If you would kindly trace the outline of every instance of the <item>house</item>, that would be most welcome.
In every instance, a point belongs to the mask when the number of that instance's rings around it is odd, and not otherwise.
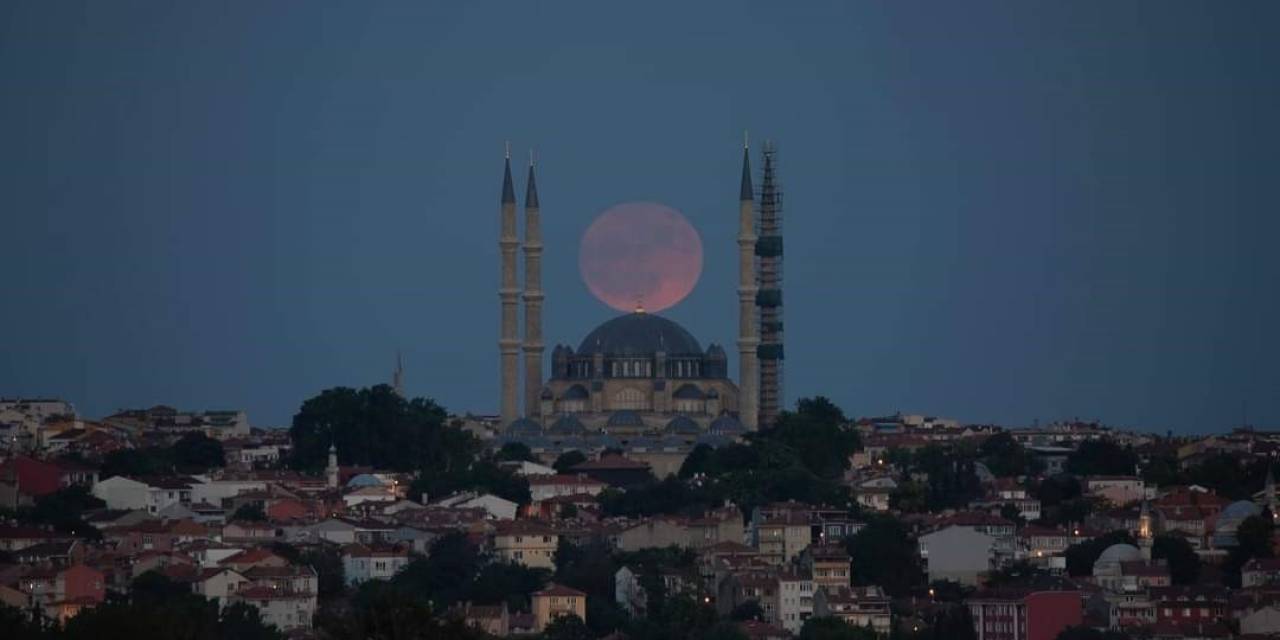
[[[926,565],[929,581],[952,580],[967,585],[978,585],[982,575],[991,570],[996,539],[971,527],[951,525],[919,537],[920,554]]]
[[[1054,640],[1066,627],[1082,625],[1083,620],[1082,600],[1079,592],[1072,590],[1039,590],[1032,588],[1006,588],[1004,589],[984,590],[965,600],[965,605],[969,607],[978,640]]]
[[[145,510],[154,513],[159,509],[150,510],[150,488],[144,483],[122,476],[114,476],[105,480],[99,481],[91,490],[94,496],[104,501],[108,509],[119,510]]]
[[[615,600],[619,606],[631,616],[643,616],[647,608],[647,592],[640,583],[640,577],[638,572],[627,566],[623,566],[616,571],[614,576],[615,588]]]
[[[48,529],[26,526],[0,525],[0,551],[13,552],[44,543],[58,540],[66,537]]]
[[[519,504],[492,494],[478,494],[474,492],[462,492],[435,502],[430,506],[442,508],[477,508],[482,509],[487,513],[489,518],[499,520],[514,520]]]
[[[316,594],[287,590],[275,589],[270,586],[244,586],[227,597],[228,604],[245,604],[257,609],[264,624],[276,626],[279,630],[287,632],[297,629],[310,629],[316,608]]]
[[[613,453],[606,453],[596,460],[589,460],[573,466],[568,470],[573,474],[584,474],[593,479],[611,486],[624,489],[641,485],[653,480],[650,464],[629,459],[621,455]]]
[[[891,628],[891,617],[890,600],[880,587],[875,586],[857,587],[828,587],[819,587],[814,595],[813,615],[817,617],[836,617],[854,627],[872,627],[877,633],[888,635]]]
[[[813,615],[815,583],[807,573],[784,570],[777,573],[777,584],[774,590],[774,601],[770,608],[774,613],[773,618],[769,621],[782,627],[792,634],[798,634],[805,621]]]
[[[243,574],[229,567],[209,567],[201,570],[191,585],[193,593],[211,599],[217,600],[220,608],[225,607],[228,603],[230,596],[240,589],[248,580]]]
[[[584,474],[577,475],[561,474],[553,475],[538,475],[528,477],[531,498],[532,502],[540,502],[555,497],[584,494],[594,496],[602,492],[609,485],[598,480],[591,478]]]
[[[535,618],[534,632],[542,632],[552,620],[558,617],[566,615],[575,615],[584,621],[586,620],[586,603],[587,595],[583,592],[553,583],[546,588],[531,594],[532,606],[532,611]]]
[[[530,568],[554,569],[554,554],[559,542],[559,534],[546,525],[525,520],[497,521],[493,539],[493,549],[498,558],[507,562],[514,562]]]
[[[463,606],[461,613],[462,618],[467,626],[478,630],[491,636],[500,638],[508,636],[511,632],[509,611],[505,602],[495,605],[475,605],[469,602]]]
[[[850,586],[851,578],[851,558],[843,545],[833,544],[813,544],[802,551],[799,558],[799,564],[808,572],[817,588],[826,588],[833,590]]]
[[[657,517],[643,520],[635,523],[623,529],[614,536],[614,544],[621,551],[635,551],[646,548],[662,548],[672,546],[689,547],[689,534],[683,523],[673,518]]]
[[[1241,570],[1242,586],[1246,588],[1280,584],[1280,559],[1274,558],[1253,558],[1244,564]]]
[[[776,625],[761,621],[755,620],[746,620],[738,623],[739,629],[748,640],[790,640],[793,634],[789,631]]]
[[[777,564],[789,562],[812,542],[812,529],[807,514],[795,511],[788,511],[771,513],[757,509],[750,524],[751,542],[761,556]]]
[[[1247,611],[1239,619],[1239,628],[1242,636],[1255,635],[1262,637],[1275,637],[1280,634],[1280,604],[1272,604]]]
[[[731,504],[727,504],[723,507],[709,511],[701,517],[687,520],[685,526],[688,533],[689,545],[699,549],[725,541],[740,543],[744,540],[744,530],[741,510]]]
[[[342,559],[346,583],[351,586],[370,580],[388,580],[411,562],[408,548],[387,544],[362,545],[357,543],[344,547],[342,551]]]
[[[1147,497],[1145,483],[1139,476],[1090,476],[1085,479],[1085,491],[1087,495],[1104,499],[1116,506],[1125,506],[1142,500]]]

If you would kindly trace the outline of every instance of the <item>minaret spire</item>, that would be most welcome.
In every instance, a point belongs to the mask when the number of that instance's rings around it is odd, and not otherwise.
[[[541,287],[541,258],[543,248],[540,229],[540,211],[534,167],[534,152],[530,149],[528,175],[525,198],[525,231],[523,247],[525,256],[525,277],[523,298],[525,323],[524,330],[524,412],[527,417],[536,419],[540,414],[540,396],[542,385],[542,366],[544,347],[542,332],[542,306],[544,296]]]
[[[757,351],[760,369],[759,424],[763,429],[773,427],[783,402],[782,380],[783,342],[783,313],[782,274],[783,240],[781,226],[781,194],[777,183],[775,148],[766,140],[763,151],[763,168],[760,201],[759,234],[755,247],[759,289],[756,295],[756,303],[759,308],[760,345]]]
[[[516,204],[511,173],[510,146],[508,142],[505,152],[504,175],[500,211],[500,233],[499,238],[500,260],[500,338],[498,343],[500,355],[500,414],[504,426],[515,420],[519,415],[518,378],[518,361],[521,342],[517,333],[518,300],[520,293],[517,277],[516,253],[520,242],[517,233]]]
[[[403,381],[403,363],[401,350],[397,349],[396,356],[396,366],[393,372],[392,381],[392,385],[395,393],[401,397],[405,397]]]
[[[755,303],[757,288],[755,277],[755,247],[757,239],[755,230],[754,198],[751,178],[747,135],[744,130],[743,164],[740,189],[738,242],[739,248],[739,327],[737,344],[739,353],[739,418],[745,428],[752,430],[758,428],[759,368],[757,353],[759,342]]]

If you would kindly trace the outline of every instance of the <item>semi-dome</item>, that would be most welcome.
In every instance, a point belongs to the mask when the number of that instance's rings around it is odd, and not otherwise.
[[[520,418],[511,422],[507,428],[506,433],[510,435],[524,437],[541,435],[542,429],[538,423],[528,418]]]
[[[710,433],[718,435],[737,435],[745,432],[745,429],[739,420],[731,415],[726,413],[718,417],[710,423],[709,428]]]
[[[1141,552],[1135,545],[1123,543],[1118,543],[1112,545],[1102,552],[1095,563],[1095,566],[1106,563],[1115,563],[1136,561],[1144,559]]]
[[[621,410],[613,413],[608,419],[606,425],[608,427],[644,427],[644,423],[641,417],[635,411],[627,410]]]
[[[557,435],[581,435],[586,434],[587,430],[584,424],[575,417],[568,415],[561,417],[554,422],[548,430],[548,434]]]
[[[1221,526],[1228,522],[1238,523],[1254,515],[1258,515],[1262,512],[1262,508],[1255,503],[1247,500],[1240,500],[1230,504],[1222,510],[1218,516],[1217,523]]]
[[[578,355],[601,353],[607,356],[649,356],[658,352],[664,352],[670,356],[682,356],[701,357],[703,352],[697,340],[688,331],[672,320],[648,313],[636,312],[611,319],[600,325],[584,338],[577,351]]]
[[[669,434],[682,435],[695,435],[700,434],[701,430],[696,422],[687,416],[679,415],[670,420],[665,427],[665,432]]]
[[[686,383],[681,386],[674,392],[672,397],[678,399],[686,399],[701,400],[705,397],[702,391],[694,384]]]

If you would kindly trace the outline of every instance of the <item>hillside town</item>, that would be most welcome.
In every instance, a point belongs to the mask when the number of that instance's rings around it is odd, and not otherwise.
[[[1278,432],[1239,426],[1209,437],[1140,433],[1079,420],[1015,429],[916,415],[853,418],[823,398],[804,398],[766,431],[725,430],[712,434],[675,425],[662,434],[605,433],[587,441],[572,432],[511,433],[497,416],[450,415],[428,399],[407,400],[389,385],[331,390],[304,402],[288,429],[255,427],[241,411],[190,411],[159,405],[90,419],[58,399],[0,399],[0,612],[9,637],[88,637],[103,629],[184,630],[182,637],[409,638],[855,638],[1015,640],[1264,638],[1280,635],[1280,558],[1276,558]]]

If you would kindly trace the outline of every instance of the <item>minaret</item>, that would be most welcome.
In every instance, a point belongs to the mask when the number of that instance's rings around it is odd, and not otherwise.
[[[739,354],[739,419],[747,430],[756,430],[758,425],[759,397],[759,371],[757,355],[759,340],[757,326],[755,300],[757,289],[755,279],[755,242],[754,195],[751,178],[749,159],[749,147],[744,133],[743,163],[740,188],[738,245],[739,249],[739,337],[737,343]]]
[[[1147,500],[1144,498],[1141,504],[1138,526],[1139,547],[1145,560],[1150,562],[1151,558],[1153,543],[1153,534],[1151,518],[1149,511]]]
[[[339,480],[339,470],[337,456],[336,447],[332,442],[328,452],[328,463],[326,470],[327,486],[331,489],[337,489]]]
[[[525,199],[525,233],[523,247],[525,255],[524,288],[523,296],[525,325],[524,330],[524,411],[526,416],[536,419],[540,413],[540,394],[542,386],[542,364],[544,348],[542,333],[542,306],[544,297],[541,287],[541,257],[543,246],[541,242],[539,203],[534,170],[534,156],[531,150]]]
[[[392,386],[396,394],[402,398],[405,398],[403,380],[403,365],[401,352],[397,349],[396,360],[396,366],[393,372],[392,381]]]
[[[756,295],[756,303],[759,308],[760,345],[757,350],[760,372],[759,428],[772,428],[778,416],[783,400],[782,384],[783,336],[782,307],[783,303],[782,274],[783,240],[781,230],[781,194],[776,181],[775,152],[771,145],[766,141],[763,152],[764,161],[760,202],[759,232],[755,247],[759,289]]]
[[[1264,488],[1264,492],[1266,503],[1265,507],[1271,512],[1271,516],[1273,521],[1280,519],[1280,504],[1277,503],[1277,495],[1273,472],[1274,472],[1273,465],[1269,465],[1266,472],[1266,478]]]
[[[518,382],[518,362],[520,342],[517,332],[518,299],[520,292],[517,281],[516,253],[519,243],[517,233],[516,204],[510,166],[510,149],[508,144],[506,154],[504,179],[501,198],[499,247],[501,256],[501,282],[499,292],[501,312],[500,319],[501,324],[499,345],[500,359],[500,410],[502,423],[504,427],[516,419],[519,413]]]

